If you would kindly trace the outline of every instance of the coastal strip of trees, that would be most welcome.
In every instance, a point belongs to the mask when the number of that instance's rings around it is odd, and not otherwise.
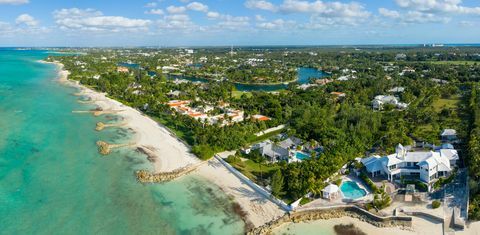
[[[468,146],[468,156],[467,161],[469,172],[470,203],[469,206],[469,218],[475,220],[480,220],[480,170],[480,116],[480,87],[478,83],[474,83],[476,84],[471,85],[471,89],[468,106],[470,111],[471,124],[471,129],[469,137]]]

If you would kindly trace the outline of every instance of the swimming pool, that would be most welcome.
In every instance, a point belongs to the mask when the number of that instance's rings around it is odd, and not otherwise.
[[[295,157],[300,160],[303,160],[310,159],[310,156],[308,154],[298,151],[295,153]]]
[[[340,189],[341,190],[344,197],[344,198],[351,199],[357,199],[363,197],[367,194],[365,190],[359,187],[359,186],[356,182],[350,181],[346,181],[341,184]]]

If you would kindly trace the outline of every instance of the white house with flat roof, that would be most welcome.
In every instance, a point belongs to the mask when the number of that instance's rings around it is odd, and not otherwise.
[[[389,181],[393,181],[396,179],[400,179],[400,176],[417,178],[429,185],[440,177],[448,176],[451,172],[454,165],[450,163],[456,164],[458,160],[458,154],[456,150],[448,149],[442,149],[436,152],[431,151],[415,152],[408,152],[400,143],[396,148],[396,153],[381,157],[379,156],[373,156],[361,159],[362,164],[366,167],[367,172],[373,177],[379,176],[381,175],[386,176]]]
[[[408,104],[402,102],[401,103],[397,97],[389,95],[379,95],[375,96],[372,102],[372,105],[373,109],[380,110],[382,110],[384,105],[389,104],[394,106],[399,109],[406,109],[408,106]]]

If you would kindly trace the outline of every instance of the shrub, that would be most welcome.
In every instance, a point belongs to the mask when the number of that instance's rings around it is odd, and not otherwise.
[[[338,186],[340,186],[342,182],[342,179],[337,179],[337,181],[336,179],[334,183]]]
[[[303,205],[311,201],[311,199],[306,197],[303,197],[300,202],[300,205]]]
[[[380,210],[385,208],[389,206],[390,205],[392,200],[390,196],[386,193],[385,189],[385,185],[380,189],[382,190],[377,190],[377,191],[374,196],[374,198],[373,205]]]
[[[364,182],[371,190],[373,193],[374,191],[374,193],[379,191],[378,187],[376,186],[364,172],[363,171],[360,175],[360,177]]]
[[[432,208],[435,209],[440,207],[441,203],[440,201],[436,200],[432,202]]]
[[[192,148],[192,152],[196,155],[201,159],[203,160],[207,160],[211,158],[215,153],[213,149],[210,146],[206,145],[197,145]]]

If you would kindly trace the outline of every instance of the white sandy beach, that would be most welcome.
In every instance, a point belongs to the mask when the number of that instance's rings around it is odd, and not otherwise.
[[[172,134],[165,128],[147,116],[136,110],[106,96],[106,95],[85,87],[74,81],[68,80],[69,72],[63,69],[63,65],[59,63],[53,63],[58,66],[59,72],[59,80],[69,85],[74,86],[81,90],[81,95],[88,97],[97,105],[104,110],[122,110],[116,114],[123,117],[127,127],[132,129],[136,133],[134,141],[137,147],[141,147],[146,148],[150,156],[154,156],[155,161],[152,163],[156,172],[165,172],[174,170],[192,164],[200,163],[199,159],[191,153],[189,147]],[[229,195],[248,213],[247,218],[253,225],[258,226],[262,225],[267,222],[282,215],[285,212],[272,202],[243,182],[222,165],[219,161],[214,158],[206,164],[203,164],[194,174],[205,178],[220,187],[225,193]]]
[[[285,213],[281,208],[246,184],[233,174],[215,158],[212,158],[208,163],[203,165],[194,173],[205,178],[219,186],[227,195],[231,195],[238,204],[248,213],[247,218],[256,228],[273,219],[281,216]]]
[[[319,231],[324,231],[325,234],[335,234],[333,231],[333,226],[339,224],[353,224],[362,231],[369,235],[385,234],[406,235],[430,235],[443,234],[442,224],[434,223],[425,219],[417,217],[413,217],[413,231],[392,227],[388,227],[380,228],[354,218],[348,217],[342,217],[326,220],[320,220],[308,222],[303,222],[295,224],[294,223],[286,224],[274,230],[274,234],[300,234],[304,235],[315,234],[323,234]]]

